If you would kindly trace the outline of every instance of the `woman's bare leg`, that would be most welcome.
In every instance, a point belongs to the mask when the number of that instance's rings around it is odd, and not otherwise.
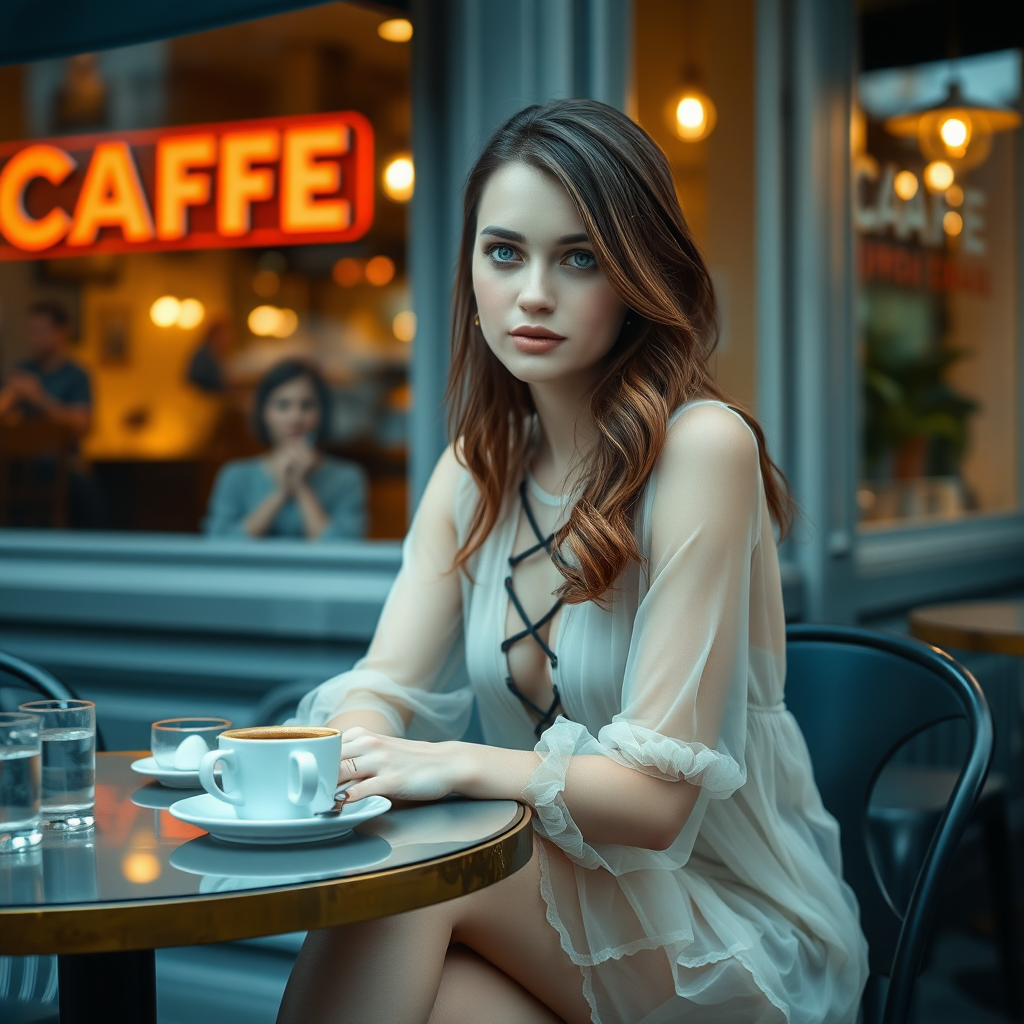
[[[516,982],[466,946],[452,945],[446,957],[439,990],[428,1024],[479,1024],[483,1020],[489,1024],[562,1024],[548,1008]]]
[[[278,1017],[279,1024],[427,1024],[440,991],[448,946],[453,941],[465,944],[550,1010],[552,1016],[569,1024],[588,1024],[591,1013],[582,992],[582,974],[561,948],[558,935],[546,921],[537,853],[518,873],[486,889],[446,903],[373,922],[310,933],[293,970]],[[463,958],[452,962],[452,969],[468,974],[469,967]],[[482,1019],[498,1019],[490,1007]],[[452,1013],[461,1012],[455,1003],[445,1003]]]

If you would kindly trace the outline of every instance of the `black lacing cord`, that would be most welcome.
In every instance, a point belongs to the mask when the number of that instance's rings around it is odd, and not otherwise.
[[[523,622],[526,629],[502,641],[501,647],[508,667],[508,650],[512,645],[531,636],[548,658],[552,669],[556,668],[558,663],[557,656],[539,635],[538,629],[548,623],[562,605],[562,599],[558,598],[545,615],[536,622],[531,622],[515,591],[511,574],[505,580],[505,589],[512,603]],[[533,731],[538,738],[553,721],[561,704],[557,686],[552,682],[553,698],[551,705],[545,710],[524,696],[519,690],[508,669],[506,685],[522,704],[540,718]],[[526,480],[520,484],[519,493],[523,508],[537,541],[532,547],[509,559],[510,568],[514,569],[520,562],[542,550],[551,556],[554,533],[544,538],[533,514],[526,495]]]

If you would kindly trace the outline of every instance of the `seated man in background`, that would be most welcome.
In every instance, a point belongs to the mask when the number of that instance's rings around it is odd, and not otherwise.
[[[0,393],[0,417],[15,409],[27,416],[42,415],[68,428],[77,439],[89,430],[92,414],[91,386],[87,372],[65,354],[69,339],[68,314],[62,307],[55,302],[39,301],[29,307],[27,337],[30,357],[19,362]]]
[[[253,415],[256,434],[270,449],[261,456],[227,462],[217,476],[203,528],[210,536],[263,537],[288,537],[307,540],[357,538],[365,536],[367,495],[366,474],[359,465],[333,457],[319,450],[329,427],[330,393],[323,379],[313,365],[297,359],[288,359],[274,366],[261,380],[255,394]]]
[[[60,304],[49,301],[38,301],[29,306],[27,337],[29,356],[18,363],[0,391],[0,417],[17,422],[43,417],[63,427],[70,436],[73,460],[68,480],[69,517],[72,527],[96,527],[102,525],[101,501],[95,482],[86,473],[78,458],[78,440],[88,432],[92,418],[92,400],[90,380],[86,370],[69,358],[66,352],[70,338],[68,313]],[[33,460],[31,471],[38,483],[52,476],[55,470],[53,458],[41,455]]]

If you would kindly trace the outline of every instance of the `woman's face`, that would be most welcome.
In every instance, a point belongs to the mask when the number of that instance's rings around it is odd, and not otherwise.
[[[300,376],[280,385],[270,392],[263,409],[264,422],[272,447],[308,438],[312,444],[320,425],[321,411],[316,392],[312,383],[308,377]]]
[[[480,200],[472,268],[472,277],[482,333],[490,349],[514,376],[527,383],[549,382],[586,374],[608,354],[619,334],[627,309],[598,266],[581,218],[565,189],[552,175],[521,163],[508,163],[494,172],[486,184]]]

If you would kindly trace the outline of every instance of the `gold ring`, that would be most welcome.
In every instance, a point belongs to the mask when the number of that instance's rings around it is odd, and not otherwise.
[[[351,775],[355,775],[357,772],[357,770],[354,758],[347,758],[343,760],[343,764],[347,766],[347,770]]]

